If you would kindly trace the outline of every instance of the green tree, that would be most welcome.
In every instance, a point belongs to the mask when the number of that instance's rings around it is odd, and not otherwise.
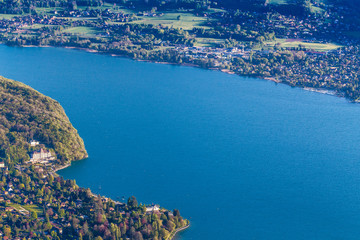
[[[37,211],[31,211],[31,218],[34,220],[38,218],[38,216],[36,212]]]
[[[136,198],[133,196],[132,196],[128,199],[127,203],[130,208],[134,208],[138,207],[138,203]]]
[[[5,235],[6,236],[10,238],[11,236],[11,227],[9,226],[5,226],[3,230]]]

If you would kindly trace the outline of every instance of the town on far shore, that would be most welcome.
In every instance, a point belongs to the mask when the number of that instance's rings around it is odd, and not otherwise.
[[[333,1],[311,0],[252,0],[230,1],[232,6],[220,3],[226,1],[200,1],[196,0],[178,1],[173,0],[161,1],[157,0],[151,1],[134,0],[118,2],[93,0],[77,5],[77,1],[48,3],[46,7],[33,5],[29,9],[23,5],[15,6],[4,2],[3,14],[0,14],[0,41],[10,46],[51,46],[83,49],[92,52],[106,53],[115,56],[124,56],[140,60],[195,66],[245,76],[258,77],[308,89],[314,89],[344,97],[355,102],[360,101],[359,69],[360,65],[360,34],[359,15],[356,7],[348,4],[349,0]]]

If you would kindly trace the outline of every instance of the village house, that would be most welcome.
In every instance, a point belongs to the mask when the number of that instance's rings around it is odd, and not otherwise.
[[[55,158],[49,150],[45,150],[41,148],[40,150],[36,151],[33,152],[31,156],[30,162],[33,163],[48,163],[50,161],[55,160]]]
[[[0,162],[0,168],[4,168],[5,167],[5,163],[4,162]]]
[[[160,206],[158,205],[153,205],[146,207],[146,212],[160,211],[158,210],[160,210]]]
[[[34,147],[35,146],[39,145],[39,142],[35,140],[31,140],[30,142],[30,146]]]

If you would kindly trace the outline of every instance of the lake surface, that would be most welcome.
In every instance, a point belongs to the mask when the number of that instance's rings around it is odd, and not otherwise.
[[[359,125],[360,105],[349,103],[344,99],[312,92],[258,79],[244,78],[217,72],[192,68],[141,62],[67,49],[45,48],[14,48],[0,46],[0,74],[25,83],[59,101],[84,140],[90,157],[60,172],[66,178],[75,179],[81,187],[89,187],[95,192],[115,199],[135,195],[141,203],[157,203],[166,208],[179,209],[182,215],[191,220],[191,227],[177,237],[182,240],[257,239],[360,239],[360,129]]]

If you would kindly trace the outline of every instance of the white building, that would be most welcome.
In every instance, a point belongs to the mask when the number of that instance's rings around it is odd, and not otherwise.
[[[30,144],[32,147],[39,145],[39,142],[34,140],[32,140],[31,139]]]
[[[5,166],[4,162],[0,162],[0,168],[5,168]]]
[[[160,206],[158,205],[151,205],[153,206],[146,207],[146,212],[160,211],[158,210],[160,210]]]
[[[33,152],[31,157],[30,162],[35,163],[48,163],[50,161],[55,159],[55,158],[51,153],[49,150],[45,150],[41,148],[39,151],[35,151]]]

